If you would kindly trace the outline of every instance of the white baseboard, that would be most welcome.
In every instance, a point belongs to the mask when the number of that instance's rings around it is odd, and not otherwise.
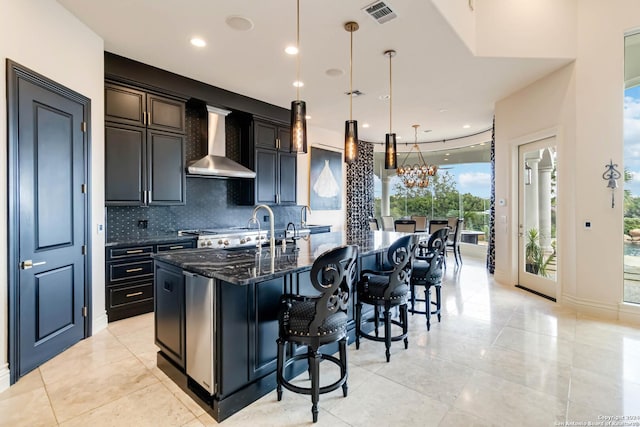
[[[635,304],[623,303],[619,303],[619,320],[626,323],[630,323],[640,325],[640,305]]]
[[[91,334],[93,335],[102,330],[106,328],[108,324],[108,320],[107,316],[106,311],[102,311],[100,314],[94,317],[93,321]]]
[[[619,315],[619,308],[617,304],[608,304],[600,301],[574,297],[573,295],[562,294],[562,305],[572,308],[578,312],[605,319],[612,320],[617,320]]]
[[[494,271],[494,280],[499,283],[503,285],[513,286],[515,284],[511,282],[511,277],[510,273],[496,268]]]
[[[4,364],[4,366],[0,367],[0,392],[7,390],[10,386],[10,371],[8,365],[9,364]]]

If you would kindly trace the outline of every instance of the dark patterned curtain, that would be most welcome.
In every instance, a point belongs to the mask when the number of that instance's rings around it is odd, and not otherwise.
[[[358,158],[356,162],[347,166],[347,171],[346,186],[347,190],[346,229],[347,233],[352,234],[357,234],[369,230],[368,219],[374,215],[374,147],[372,143],[359,141],[358,146]]]
[[[493,274],[495,269],[495,116],[493,120],[491,143],[490,153],[491,165],[491,183],[490,206],[489,235],[489,242],[487,252],[486,266],[490,273]]]

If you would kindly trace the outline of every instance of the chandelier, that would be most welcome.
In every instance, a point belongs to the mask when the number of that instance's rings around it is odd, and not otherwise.
[[[404,185],[408,188],[418,187],[419,188],[426,188],[429,184],[429,177],[435,175],[438,169],[438,165],[427,165],[418,146],[417,139],[417,132],[419,125],[416,124],[411,126],[414,128],[415,136],[415,141],[413,146],[406,156],[401,166],[397,168],[397,174],[402,180]],[[419,163],[412,165],[407,164],[408,157],[415,148],[418,155]]]

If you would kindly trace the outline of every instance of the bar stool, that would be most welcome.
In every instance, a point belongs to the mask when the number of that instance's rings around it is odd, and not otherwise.
[[[387,363],[390,361],[390,342],[404,340],[405,349],[408,348],[407,327],[407,303],[412,264],[416,239],[416,235],[407,235],[396,240],[389,248],[387,254],[388,261],[393,269],[379,271],[363,270],[357,286],[356,321],[356,350],[360,345],[360,338],[381,342],[385,342]],[[362,321],[375,323],[375,336],[362,331]],[[373,316],[362,320],[362,308],[363,304],[373,305]],[[391,336],[391,324],[402,327],[402,334]],[[399,307],[399,320],[392,319],[390,311],[394,307]],[[381,320],[384,325],[384,336],[380,337],[378,333],[378,326]],[[383,319],[379,318],[379,309],[383,309]]]
[[[446,253],[447,241],[449,232],[448,228],[441,228],[430,236],[426,247],[419,245],[418,252],[416,256],[410,281],[410,307],[408,311],[412,313],[425,314],[426,316],[427,329],[430,330],[430,318],[432,314],[437,314],[439,323],[441,320],[441,288],[443,272],[442,268]],[[416,297],[415,286],[424,286],[425,297],[422,299]],[[415,308],[415,302],[425,302],[425,310],[423,311]],[[436,297],[436,301],[431,301],[431,288],[435,289]],[[435,310],[432,310],[432,306],[435,306]]]
[[[347,397],[347,379],[348,375],[346,347],[347,343],[347,307],[351,286],[356,278],[356,262],[358,251],[357,246],[342,246],[323,253],[314,261],[310,276],[313,287],[321,293],[315,296],[307,296],[291,294],[284,294],[281,298],[281,308],[279,316],[279,331],[277,359],[277,398],[279,402],[282,398],[283,387],[295,393],[311,395],[313,423],[317,422],[319,395],[342,387],[344,397]],[[285,368],[300,359],[308,360],[311,387],[301,387],[293,384],[284,377]],[[320,360],[328,360],[340,366],[341,377],[332,384],[320,387]],[[288,342],[309,347],[305,354],[293,355],[287,359],[285,346]],[[338,341],[339,349],[339,358],[319,352],[320,346]]]

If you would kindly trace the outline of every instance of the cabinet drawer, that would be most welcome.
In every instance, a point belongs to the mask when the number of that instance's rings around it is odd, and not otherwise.
[[[153,260],[146,260],[127,263],[111,263],[109,266],[109,281],[116,281],[120,280],[145,277],[146,276],[153,276]]]
[[[150,257],[153,252],[153,246],[141,246],[139,247],[115,248],[109,249],[107,254],[108,260],[113,259],[117,259],[129,257]]]
[[[196,243],[192,240],[181,242],[176,242],[165,244],[157,244],[157,252],[160,252],[176,250],[194,248]]]
[[[153,300],[153,283],[149,282],[140,284],[121,287],[112,287],[108,288],[108,304],[109,308],[115,308],[130,304],[137,303],[141,301]]]

